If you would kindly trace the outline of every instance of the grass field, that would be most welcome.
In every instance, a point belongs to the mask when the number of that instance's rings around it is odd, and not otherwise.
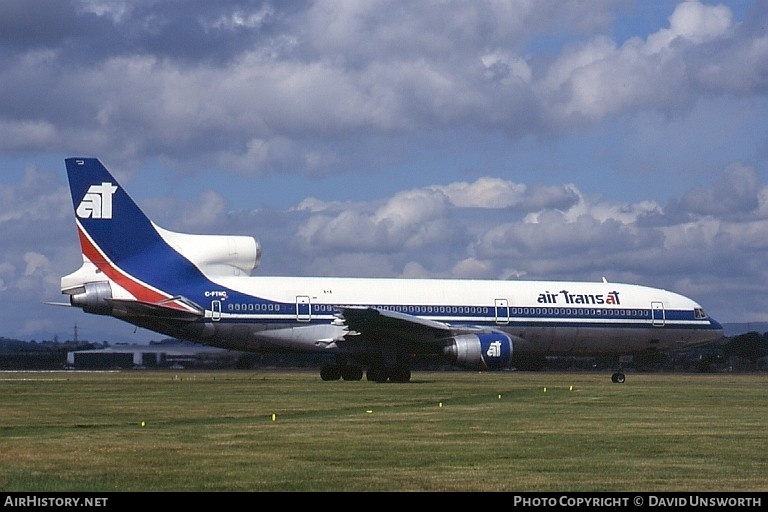
[[[0,491],[459,491],[768,491],[768,374],[628,374],[626,384],[612,384],[607,373],[537,373],[414,372],[411,383],[322,382],[315,371],[182,371],[0,373]]]

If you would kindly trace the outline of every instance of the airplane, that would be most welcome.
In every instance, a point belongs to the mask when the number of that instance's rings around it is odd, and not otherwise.
[[[83,261],[81,268],[61,278],[61,293],[69,296],[68,306],[81,308],[86,313],[109,316],[178,339],[234,350],[265,353],[286,352],[328,354],[330,362],[320,369],[321,380],[363,380],[379,382],[409,382],[414,361],[431,357],[462,368],[483,371],[511,369],[513,355],[546,356],[615,356],[619,362],[611,381],[624,383],[621,356],[689,348],[724,339],[723,329],[696,301],[672,291],[627,283],[599,282],[323,277],[283,277],[251,275],[261,262],[261,248],[256,238],[245,236],[184,234],[163,229],[150,220],[97,158],[73,157],[65,160]]]

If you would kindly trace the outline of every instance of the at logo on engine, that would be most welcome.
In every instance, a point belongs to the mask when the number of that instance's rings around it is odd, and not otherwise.
[[[489,357],[497,358],[502,356],[502,345],[500,341],[493,341],[489,346],[485,354]]]
[[[477,338],[480,343],[481,355],[484,365],[489,369],[501,369],[508,365],[511,361],[513,347],[511,339],[505,334],[496,332],[490,333],[482,333],[477,335]]]

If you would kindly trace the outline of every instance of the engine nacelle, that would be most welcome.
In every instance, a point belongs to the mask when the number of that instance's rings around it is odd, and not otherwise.
[[[82,308],[84,312],[102,315],[110,315],[113,309],[112,305],[108,299],[112,299],[112,291],[109,282],[103,281],[98,282],[93,282],[85,283],[82,288],[76,289],[70,296],[70,305]]]
[[[498,370],[506,368],[511,364],[513,349],[512,339],[504,333],[496,331],[486,333],[461,335],[452,338],[451,343],[444,348],[444,354],[456,364],[469,369],[486,370]]]
[[[155,228],[167,243],[193,263],[205,273],[211,276],[233,276],[248,275],[261,264],[261,250],[259,242],[254,238],[249,236],[221,235],[199,235],[174,232],[155,226]]]

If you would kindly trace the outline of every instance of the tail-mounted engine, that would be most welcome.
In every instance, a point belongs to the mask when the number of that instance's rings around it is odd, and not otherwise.
[[[469,369],[484,370],[497,370],[505,368],[511,364],[513,349],[513,344],[511,338],[503,332],[492,331],[487,333],[459,335],[451,339],[450,343],[444,348],[444,354],[453,362],[458,365]]]
[[[109,282],[103,281],[98,282],[90,282],[70,292],[70,305],[82,308],[84,312],[103,315],[111,315],[113,307],[110,301],[112,297],[111,287]]]

